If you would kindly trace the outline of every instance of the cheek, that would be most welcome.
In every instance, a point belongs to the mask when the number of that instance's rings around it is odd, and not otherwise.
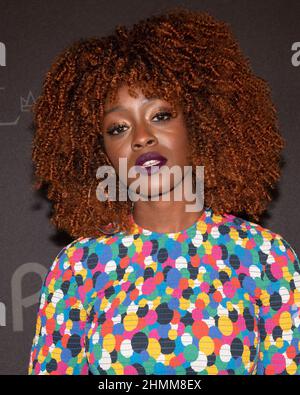
[[[189,142],[187,134],[183,131],[183,132],[177,135],[173,140],[169,147],[171,152],[172,152],[173,161],[176,163],[181,164],[188,164],[188,158],[190,149],[189,148]]]

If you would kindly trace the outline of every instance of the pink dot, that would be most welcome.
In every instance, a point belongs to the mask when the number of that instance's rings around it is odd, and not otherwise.
[[[148,295],[152,293],[155,289],[156,287],[155,279],[152,277],[150,277],[143,283],[142,288],[142,293],[146,295]]]
[[[271,270],[272,275],[277,279],[283,278],[282,277],[282,270],[279,265],[279,264],[275,262],[276,263],[271,264],[270,268]]]
[[[131,375],[137,375],[138,373],[136,369],[132,366],[125,366],[124,371],[125,376],[126,374]]]
[[[244,330],[246,329],[245,320],[243,316],[240,315],[238,316],[237,325],[240,330]]]
[[[203,316],[202,310],[198,309],[194,309],[192,312],[192,318],[195,320],[193,321],[200,320],[204,317]]]
[[[158,340],[159,338],[159,337],[158,333],[156,329],[154,329],[150,331],[148,337],[149,338],[153,338]]]
[[[185,358],[183,353],[180,353],[177,358],[178,358],[178,360],[182,365],[185,361]]]
[[[278,353],[274,354],[271,360],[272,367],[273,365],[274,367],[275,373],[278,374],[282,372],[285,368],[286,366],[285,358],[282,354]]]
[[[65,362],[61,361],[59,363],[58,361],[57,368],[57,372],[61,373],[59,374],[64,374],[66,371],[68,367],[68,366]]]
[[[132,282],[128,281],[126,282],[122,284],[121,283],[121,288],[123,291],[127,291],[131,284],[131,283]]]
[[[185,327],[184,323],[180,322],[178,324],[177,332],[180,337],[185,331]]]
[[[75,250],[70,259],[70,260],[73,264],[74,262],[78,262],[82,259],[84,251],[83,252],[83,248],[77,248],[79,249]]]
[[[208,293],[208,292],[210,288],[210,287],[209,283],[205,282],[203,282],[200,286],[201,291],[207,293]]]
[[[212,256],[217,260],[222,259],[222,250],[220,246],[215,245],[215,246],[212,247]]]
[[[182,290],[180,289],[175,289],[172,294],[173,297],[179,299],[182,295]]]
[[[229,373],[225,370],[221,370],[221,372],[220,370],[218,374],[221,375],[229,375]]]
[[[142,255],[145,256],[149,256],[151,253],[153,246],[152,242],[148,241],[146,241],[143,243],[142,250]]]
[[[235,294],[236,290],[236,289],[232,284],[230,281],[228,281],[223,284],[223,291],[226,296],[230,298],[233,298]]]
[[[145,317],[146,323],[149,325],[151,325],[155,323],[157,319],[157,315],[156,311],[152,310],[149,310],[146,316]]]
[[[81,299],[81,300],[85,300],[86,292],[83,286],[79,286],[78,288],[78,292]]]
[[[273,318],[268,318],[267,320],[266,318],[265,324],[265,328],[267,333],[272,333],[272,332],[274,328],[277,324],[277,322],[275,322]]]

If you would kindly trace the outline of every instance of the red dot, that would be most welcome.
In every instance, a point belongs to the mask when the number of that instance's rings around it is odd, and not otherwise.
[[[208,325],[203,322],[199,321],[197,321],[192,324],[192,330],[194,334],[197,338],[201,338],[202,337],[208,335],[209,331]]]
[[[289,346],[286,351],[287,357],[290,359],[294,359],[296,355],[296,350],[294,346]]]

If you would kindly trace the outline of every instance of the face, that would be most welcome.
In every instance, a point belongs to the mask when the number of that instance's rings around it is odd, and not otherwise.
[[[127,158],[127,171],[126,180],[128,189],[136,179],[143,189],[136,189],[137,194],[146,191],[147,197],[161,195],[171,191],[182,182],[185,172],[184,166],[188,166],[188,135],[182,111],[179,107],[172,109],[171,104],[162,99],[156,98],[147,98],[136,88],[137,98],[130,96],[127,85],[122,85],[117,92],[116,101],[110,104],[107,98],[104,108],[103,131],[104,146],[106,153],[120,180],[124,182],[119,173],[119,158]],[[180,171],[168,177],[170,181],[166,182],[161,173],[164,169],[163,165],[169,168],[176,165],[180,167]],[[143,174],[132,177],[128,177],[129,168],[143,165]],[[139,157],[148,152],[155,152],[161,156],[152,158],[153,162],[147,162],[148,158]],[[151,174],[151,167],[146,168],[151,164],[157,164],[159,171],[155,174]],[[141,164],[135,164],[140,158]],[[135,168],[141,171],[141,167]]]

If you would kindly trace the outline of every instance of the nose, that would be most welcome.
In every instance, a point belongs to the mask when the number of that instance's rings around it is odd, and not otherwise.
[[[156,144],[157,144],[157,139],[152,133],[148,131],[146,126],[143,124],[137,126],[134,135],[132,142],[132,148],[134,151],[139,149],[145,146],[152,146]]]

